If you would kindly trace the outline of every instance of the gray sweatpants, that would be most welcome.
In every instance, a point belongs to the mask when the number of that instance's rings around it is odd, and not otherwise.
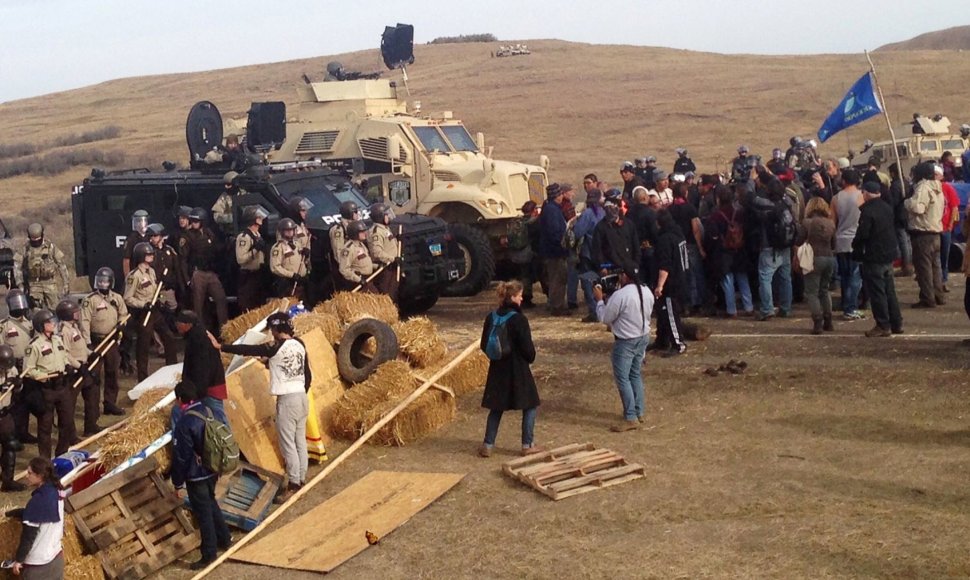
[[[305,482],[308,466],[308,458],[306,438],[306,426],[309,408],[308,396],[304,393],[293,393],[278,396],[276,401],[277,409],[276,424],[279,444],[284,460],[288,478],[290,484],[300,484]]]

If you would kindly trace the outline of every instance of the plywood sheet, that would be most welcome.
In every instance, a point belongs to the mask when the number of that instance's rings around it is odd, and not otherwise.
[[[278,442],[275,423],[276,408],[275,399],[270,393],[269,384],[269,372],[264,365],[253,359],[226,377],[227,383],[228,397],[225,403],[225,410],[238,445],[248,461],[253,464],[278,474],[284,474],[285,470]]]
[[[338,371],[336,353],[321,329],[317,328],[305,334],[301,338],[306,346],[313,379],[311,390],[324,444],[330,444],[331,409],[334,403],[344,394],[345,390]]]
[[[445,473],[420,473],[373,471],[352,485],[300,517],[232,555],[232,559],[275,567],[327,573],[370,546],[364,533],[368,531],[381,538],[393,531],[446,492],[463,478],[465,474]]]

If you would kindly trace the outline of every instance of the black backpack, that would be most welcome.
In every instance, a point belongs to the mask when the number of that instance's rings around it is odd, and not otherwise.
[[[797,235],[797,224],[788,203],[784,200],[778,200],[769,213],[766,227],[767,239],[770,246],[775,249],[786,249],[794,246]]]

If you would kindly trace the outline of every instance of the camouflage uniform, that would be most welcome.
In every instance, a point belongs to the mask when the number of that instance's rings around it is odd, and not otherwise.
[[[60,338],[56,334],[49,337],[41,333],[33,338],[27,348],[24,361],[25,377],[25,390],[39,389],[42,394],[45,409],[38,419],[38,455],[48,459],[52,458],[52,436],[55,411],[59,425],[56,455],[66,453],[76,436],[73,412],[73,395],[70,387],[74,379],[66,373],[81,366],[81,362],[75,359],[69,354]]]
[[[50,240],[44,239],[39,247],[32,246],[29,242],[24,246],[23,255],[23,279],[25,283],[25,291],[35,302],[37,307],[51,310],[55,309],[61,297],[69,287],[70,281],[64,255]],[[60,277],[60,285],[56,278]]]
[[[136,357],[137,381],[144,381],[148,376],[148,358],[154,335],[157,331],[163,345],[167,365],[177,363],[173,334],[160,315],[157,305],[151,305],[158,285],[154,269],[147,263],[143,263],[132,270],[126,278],[124,301],[131,315],[127,327],[127,332],[137,336]]]
[[[278,297],[294,296],[301,300],[305,298],[306,279],[309,273],[309,258],[299,248],[294,241],[281,240],[272,247],[270,259],[270,270],[274,277],[274,283]]]
[[[88,344],[96,347],[113,331],[120,321],[129,313],[122,296],[113,291],[109,290],[107,294],[96,291],[91,293],[81,301],[80,312],[80,327],[85,340]],[[117,396],[119,391],[118,376],[120,364],[119,346],[116,341],[111,347],[104,351],[99,364],[104,367],[104,392],[103,403],[105,407],[116,407]],[[96,382],[100,369],[95,370]],[[96,383],[95,390],[99,389]]]
[[[376,280],[376,286],[381,293],[386,294],[396,303],[398,291],[398,275],[397,271],[399,267],[398,260],[398,237],[384,224],[376,223],[371,227],[367,237],[367,245],[371,257],[377,263],[377,267],[385,267]]]

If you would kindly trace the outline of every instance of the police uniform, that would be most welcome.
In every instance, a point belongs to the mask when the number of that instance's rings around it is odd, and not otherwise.
[[[389,227],[380,223],[375,223],[368,232],[367,241],[367,246],[372,259],[376,262],[378,268],[384,267],[384,269],[376,279],[376,286],[381,293],[386,294],[396,303],[398,291],[398,268],[401,267],[397,264],[399,250],[398,246],[399,240]]]
[[[350,289],[362,284],[362,291],[376,293],[378,289],[370,282],[366,282],[366,278],[374,272],[375,268],[367,247],[364,242],[357,240],[348,240],[344,244],[337,258],[338,270],[343,283],[336,286]],[[335,280],[335,284],[341,281]]]
[[[298,222],[294,235],[293,241],[297,248],[301,250],[311,248],[311,235],[308,228],[305,223]]]
[[[328,232],[330,240],[334,261],[339,264],[340,254],[345,245],[346,239],[346,227],[352,221],[341,218],[339,223],[333,225]]]
[[[60,338],[56,334],[49,337],[41,333],[32,339],[26,350],[24,365],[26,376],[25,389],[39,389],[42,394],[45,407],[43,412],[38,419],[38,455],[48,459],[52,458],[51,443],[55,411],[59,425],[57,445],[55,451],[56,455],[60,455],[68,451],[76,436],[73,412],[73,394],[71,388],[74,378],[67,373],[81,367],[81,362],[70,356]]]
[[[167,365],[178,363],[172,331],[163,321],[156,305],[151,304],[158,286],[154,269],[147,264],[142,264],[133,269],[126,277],[124,301],[131,315],[127,327],[129,333],[137,336],[136,357],[137,381],[144,381],[148,376],[148,355],[156,331],[162,341]]]
[[[274,284],[277,296],[282,297],[293,296],[301,300],[305,299],[306,279],[309,273],[309,259],[294,242],[280,239],[272,248],[270,259],[270,270],[274,277]]]
[[[221,247],[213,233],[206,228],[201,229],[190,229],[183,240],[186,248],[183,258],[186,272],[190,274],[192,301],[193,309],[200,318],[204,320],[204,308],[207,297],[211,297],[215,304],[219,330],[225,324],[228,318],[226,295],[217,271],[216,264]]]
[[[23,363],[27,347],[33,335],[33,327],[31,322],[25,318],[17,318],[9,317],[0,321],[0,334],[5,345],[11,347],[17,362],[14,368],[15,372],[23,368]],[[9,411],[15,425],[15,434],[17,439],[22,442],[28,442],[34,439],[28,435],[29,412],[22,391],[11,398],[12,405]]]
[[[186,279],[182,267],[182,263],[176,251],[170,245],[164,244],[160,247],[155,247],[155,258],[152,266],[156,274],[156,279],[160,281],[163,285],[158,302],[166,312],[174,313],[177,309],[186,287]]]
[[[106,295],[96,291],[91,293],[82,300],[80,310],[80,327],[85,340],[88,344],[96,347],[114,330],[121,320],[129,313],[122,297],[110,289]],[[104,388],[103,403],[105,407],[115,407],[119,390],[118,377],[120,358],[119,346],[116,341],[102,355],[100,364],[104,369]],[[100,369],[95,369],[95,376],[99,375]],[[99,390],[96,377],[95,391]],[[85,413],[87,423],[87,407]]]
[[[149,241],[147,234],[143,234],[134,230],[129,233],[122,248],[123,256],[123,274],[127,275],[132,268],[131,262],[134,248],[138,243],[147,242]]]
[[[14,491],[14,483],[16,475],[16,453],[23,448],[16,436],[16,427],[14,419],[14,407],[13,396],[19,392],[21,381],[17,367],[11,367],[5,370],[0,367],[0,408],[0,448],[3,452],[0,456],[0,479],[4,491]],[[13,392],[8,394],[12,388]]]
[[[49,240],[45,238],[39,247],[34,247],[28,242],[25,246],[23,252],[23,279],[25,283],[25,291],[36,303],[36,307],[54,310],[61,296],[69,287],[70,281],[63,253]]]
[[[72,395],[72,409],[76,409],[78,390],[84,402],[84,431],[86,435],[96,433],[99,429],[97,423],[99,416],[100,394],[92,375],[84,376],[78,389],[73,389]],[[90,357],[91,351],[78,322],[72,320],[61,322],[57,332],[71,357],[86,364]],[[71,384],[72,389],[76,379]]]
[[[239,275],[237,287],[237,298],[240,310],[244,312],[263,305],[267,297],[265,269],[266,260],[265,241],[261,236],[258,231],[254,233],[249,227],[236,236],[235,253],[236,260],[239,267]]]

